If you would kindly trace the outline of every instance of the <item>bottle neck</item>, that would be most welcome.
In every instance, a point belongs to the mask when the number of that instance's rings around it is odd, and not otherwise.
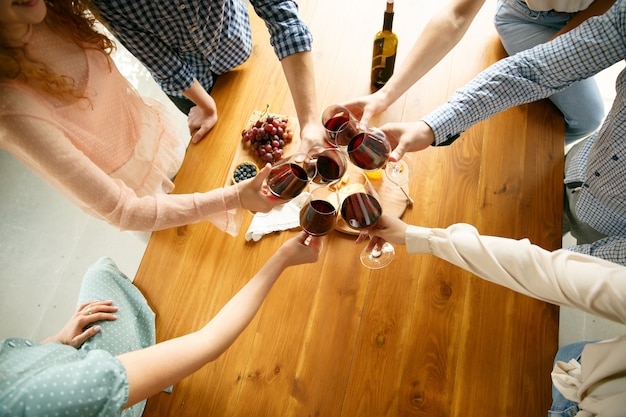
[[[383,30],[392,31],[393,20],[394,14],[393,12],[387,12],[387,10],[384,14],[384,19]]]

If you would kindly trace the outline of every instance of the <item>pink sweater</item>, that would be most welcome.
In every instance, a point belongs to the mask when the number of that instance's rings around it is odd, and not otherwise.
[[[30,85],[16,81],[0,83],[0,147],[9,151],[50,185],[85,211],[123,230],[158,230],[208,220],[221,229],[233,235],[238,234],[241,220],[240,200],[235,186],[217,189],[204,193],[182,194],[165,194],[173,190],[174,185],[170,180],[180,167],[181,161],[174,151],[180,141],[175,137],[164,108],[159,102],[147,104],[120,73],[111,59],[100,52],[89,49],[85,50],[60,38],[43,23],[34,27],[33,36],[27,46],[28,53],[38,60],[49,62],[56,72],[69,75],[87,98],[68,103],[36,90]]]

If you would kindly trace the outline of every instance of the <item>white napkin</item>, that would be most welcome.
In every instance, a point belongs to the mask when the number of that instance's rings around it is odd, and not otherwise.
[[[265,235],[277,231],[281,231],[297,227],[299,227],[299,215],[301,208],[306,202],[309,193],[304,192],[283,205],[274,207],[271,211],[264,213],[259,212],[255,214],[248,229],[245,234],[246,242],[251,240],[258,241]]]

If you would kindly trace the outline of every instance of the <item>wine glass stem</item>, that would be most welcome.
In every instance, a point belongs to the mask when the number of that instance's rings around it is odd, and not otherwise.
[[[371,257],[373,258],[377,258],[381,256],[382,252],[376,245],[371,251]]]

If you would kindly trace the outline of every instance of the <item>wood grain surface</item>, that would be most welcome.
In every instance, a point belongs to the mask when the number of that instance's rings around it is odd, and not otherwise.
[[[404,247],[396,246],[396,259],[386,268],[372,271],[361,266],[353,236],[333,232],[324,238],[324,249],[317,264],[289,268],[279,279],[252,323],[224,355],[174,386],[173,394],[161,393],[149,399],[144,416],[346,416],[510,416],[544,416],[551,403],[550,373],[557,346],[558,309],[484,281],[431,255],[408,255]],[[463,221],[475,225],[481,233],[529,240],[547,249],[560,248],[563,160],[563,119],[548,101],[542,101],[508,110],[474,126],[450,147],[428,149],[414,154],[409,190],[416,203],[404,211],[403,220],[413,224],[440,228]],[[241,233],[233,238],[205,222],[153,233],[135,281],[157,314],[157,340],[162,341],[199,329],[227,302],[294,231],[264,236],[259,242],[245,242],[244,235],[252,216],[245,212]],[[251,58],[240,67],[220,77],[213,91],[220,115],[219,123],[201,143],[190,146],[176,181],[176,193],[203,191],[225,185],[241,139],[241,130],[252,113],[270,103],[273,112],[294,116],[295,110],[280,65],[273,52],[265,26],[251,10],[254,46]],[[319,109],[368,93],[372,38],[382,25],[384,1],[361,0],[299,2],[300,12],[313,31]],[[491,22],[497,1],[488,0],[460,44],[419,82],[373,122],[379,125],[388,121],[414,121],[433,109],[482,69],[505,55]],[[440,2],[396,2],[394,30],[400,38],[399,63]]]

